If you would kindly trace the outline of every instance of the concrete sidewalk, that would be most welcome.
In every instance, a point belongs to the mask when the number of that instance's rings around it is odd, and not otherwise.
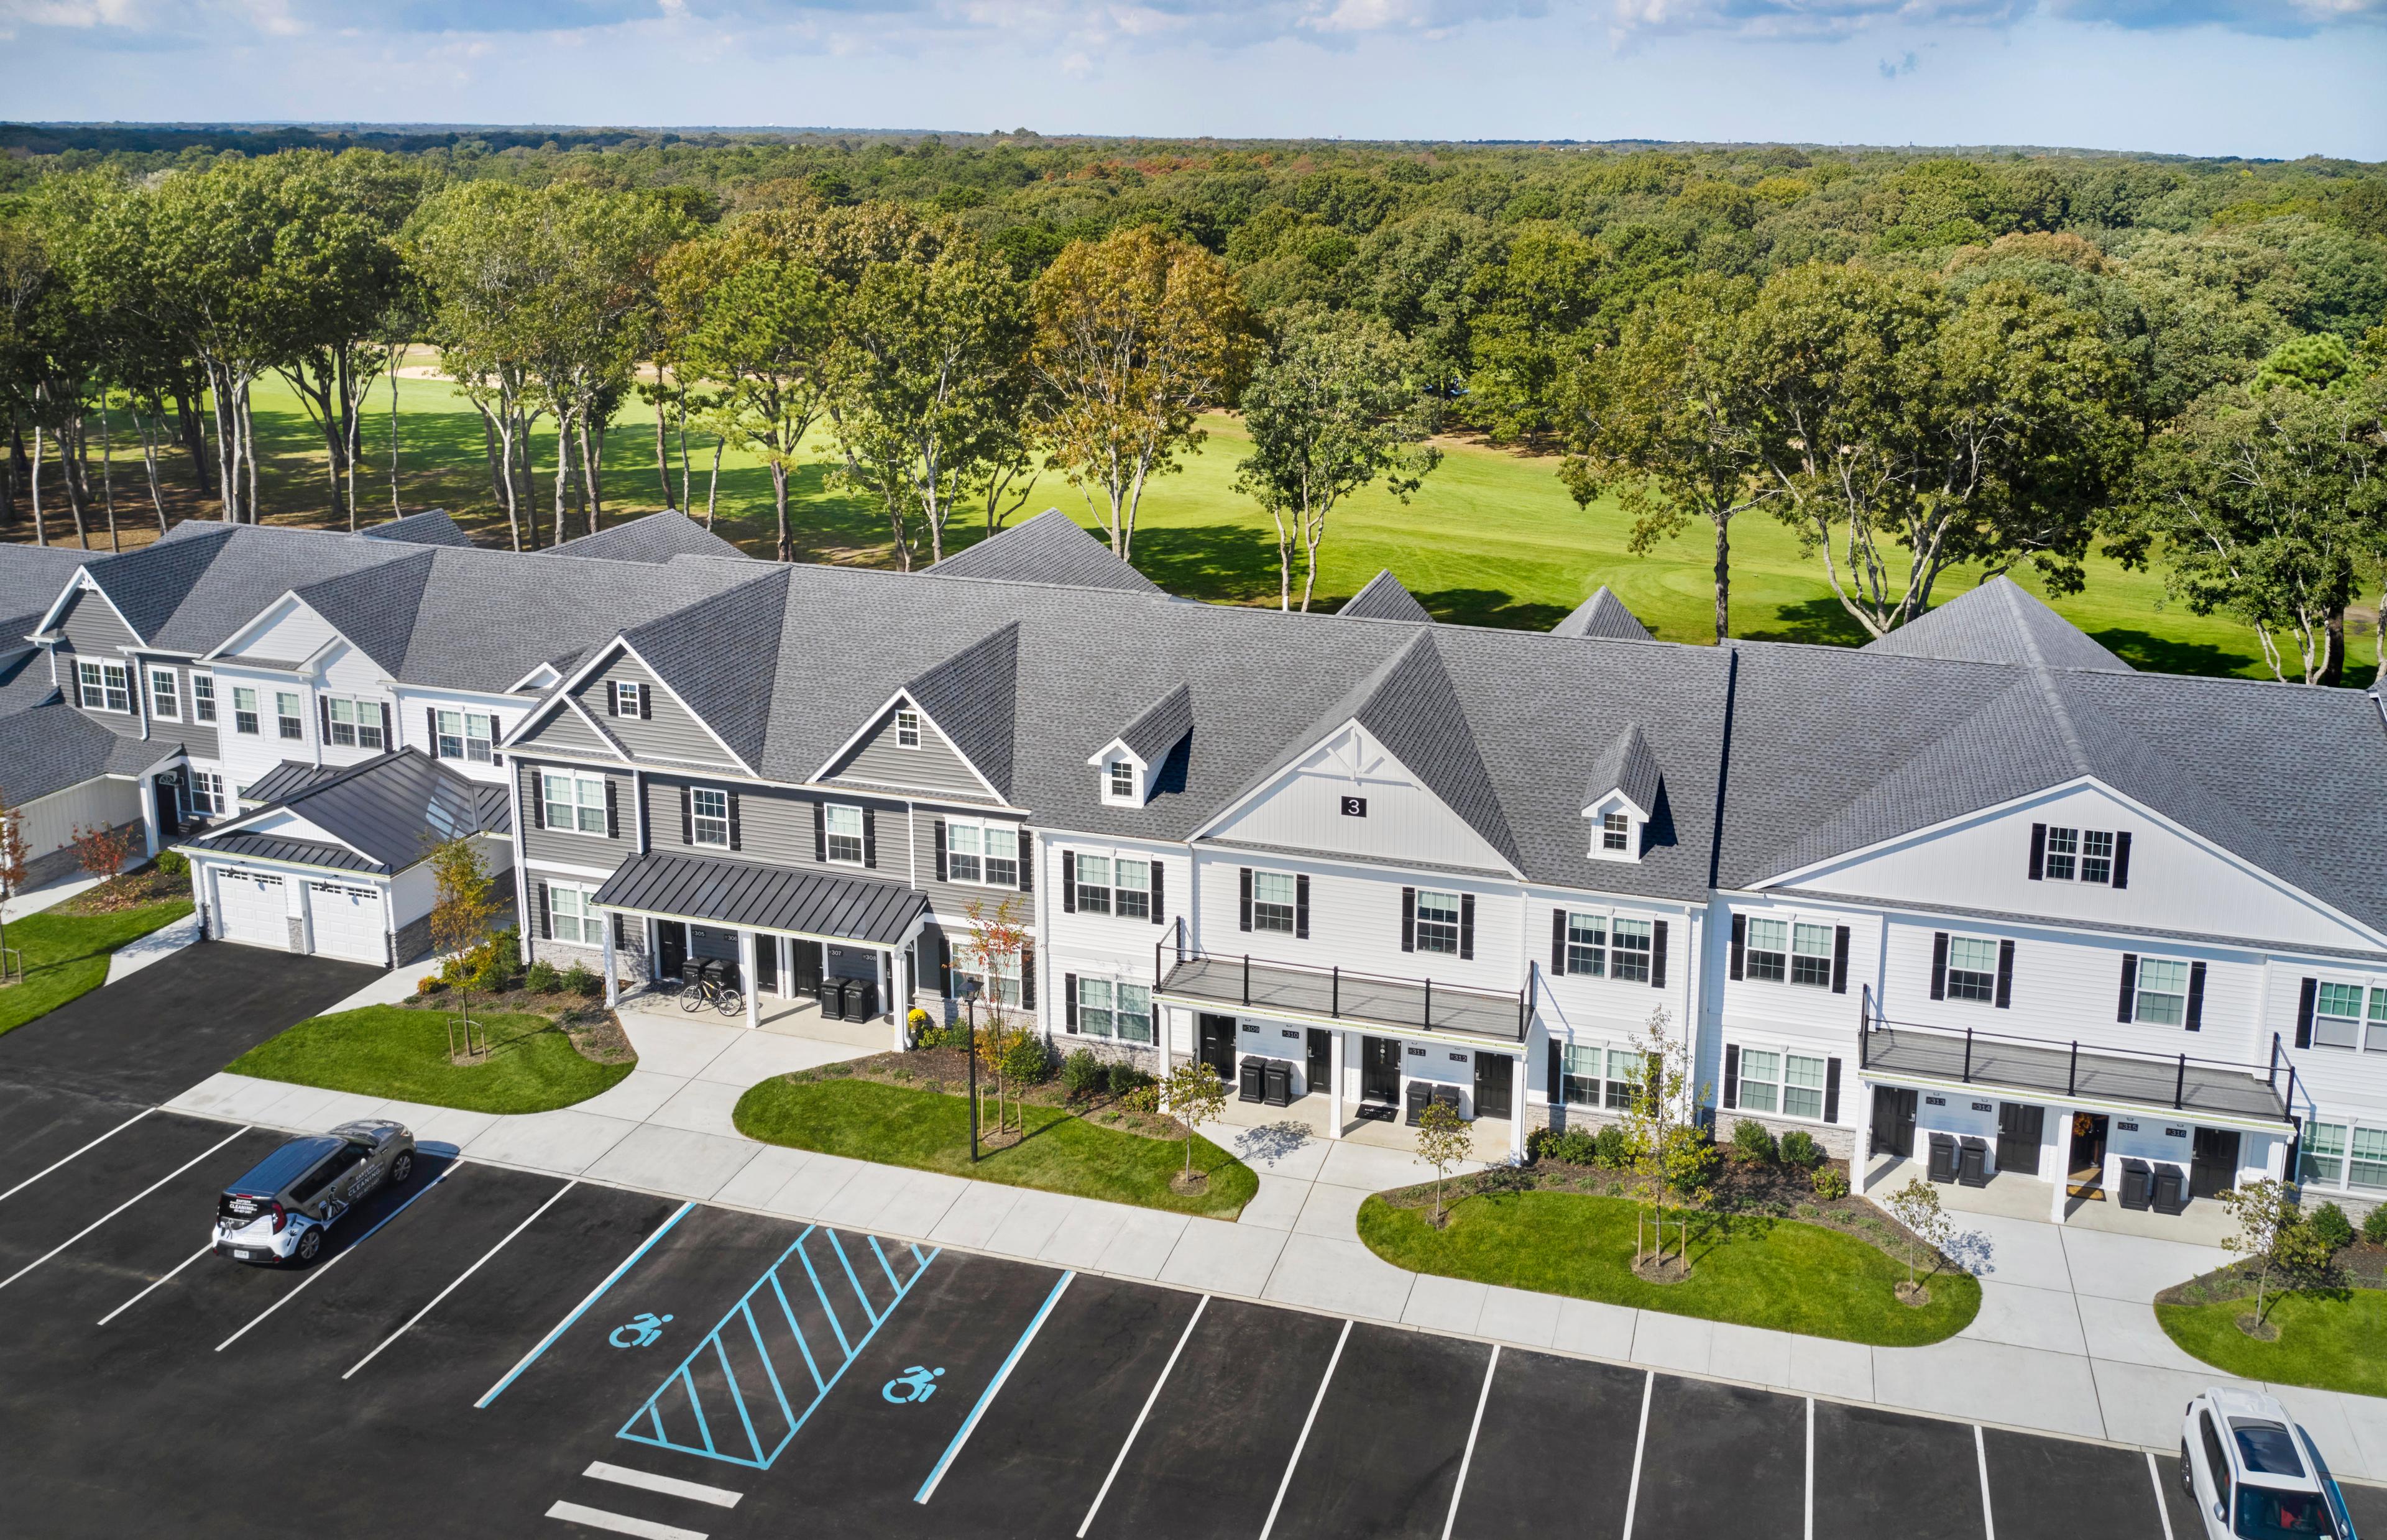
[[[600,1096],[562,1111],[501,1117],[217,1074],[167,1105],[173,1111],[307,1132],[376,1114],[404,1119],[422,1141],[450,1144],[474,1160],[1182,1288],[1861,1403],[2172,1451],[2181,1406],[2197,1389],[2228,1380],[2174,1347],[2153,1318],[2152,1294],[2228,1259],[2213,1248],[1971,1214],[1965,1247],[1985,1291],[1980,1317],[1957,1338],[1926,1348],[1879,1348],[1416,1274],[1385,1264],[1355,1237],[1355,1216],[1369,1193],[1421,1181],[1430,1174],[1408,1153],[1318,1139],[1295,1124],[1219,1130],[1260,1176],[1259,1193],[1235,1223],[1199,1218],[761,1144],[737,1133],[729,1116],[743,1090],[768,1077],[873,1052],[857,1045],[634,1013],[624,1023],[641,1059],[634,1073]],[[2317,1437],[2339,1474],[2387,1483],[2387,1400],[2270,1385]]]

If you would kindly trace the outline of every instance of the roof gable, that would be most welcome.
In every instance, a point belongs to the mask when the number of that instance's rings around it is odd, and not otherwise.
[[[1551,629],[1552,636],[1603,637],[1609,639],[1648,641],[1655,638],[1613,592],[1605,584]]]
[[[916,677],[904,687],[904,691],[937,726],[955,750],[1000,798],[1011,799],[1020,626],[1015,620]]]
[[[388,563],[314,583],[297,590],[297,597],[350,643],[393,676],[402,669],[422,599],[434,567],[434,556],[427,550]]]
[[[739,764],[751,769],[761,757],[774,693],[768,682],[789,589],[784,571],[766,571],[765,574],[624,633],[621,640]]]
[[[1588,813],[1611,796],[1622,795],[1645,818],[1654,815],[1659,804],[1662,777],[1656,757],[1638,724],[1629,724],[1594,762],[1586,780],[1585,812]]]
[[[546,549],[537,554],[662,564],[684,556],[750,560],[739,548],[677,510],[664,509]]]
[[[2096,642],[2005,574],[2000,574],[1865,646],[1864,650],[1889,654],[2060,668],[2131,672],[2128,664]]]
[[[1433,624],[1433,616],[1418,600],[1387,569],[1382,570],[1335,612],[1345,618],[1363,618]]]
[[[395,518],[359,532],[360,537],[417,545],[470,548],[474,542],[444,510],[429,510],[410,515]]]
[[[1110,551],[1108,545],[1055,509],[1051,509],[943,560],[929,570],[939,576],[1104,588],[1159,594],[1159,587]]]

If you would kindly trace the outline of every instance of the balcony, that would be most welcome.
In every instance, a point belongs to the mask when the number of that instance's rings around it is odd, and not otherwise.
[[[1335,967],[1323,968],[1250,957],[1169,950],[1156,948],[1156,999],[1187,1007],[1267,1016],[1278,1019],[1404,1033],[1425,1033],[1522,1045],[1530,1015],[1529,991],[1507,993],[1461,989],[1431,979],[1373,975]]]

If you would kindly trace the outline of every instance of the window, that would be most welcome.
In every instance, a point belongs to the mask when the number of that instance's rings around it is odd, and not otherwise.
[[[1607,1054],[1606,1106],[1611,1110],[1630,1110],[1634,1105],[1636,1092],[1647,1085],[1652,1067],[1645,1061],[1636,1062],[1636,1055],[1629,1050],[1610,1049]]]
[[[1751,917],[1747,923],[1744,975],[1749,979],[1777,982],[1786,979],[1787,968],[1788,921]]]
[[[492,748],[496,724],[494,716],[450,711],[440,711],[436,713],[436,734],[435,757],[486,764],[493,761]]]
[[[920,718],[917,712],[910,709],[898,709],[894,718],[896,744],[899,748],[918,749],[921,744]]]
[[[124,664],[112,663],[80,661],[77,665],[81,704],[88,709],[127,713],[132,711],[128,670]]]
[[[612,685],[613,695],[613,714],[620,717],[637,718],[645,714],[641,697],[642,684],[637,681],[616,680]]]
[[[1562,1054],[1560,1097],[1570,1105],[1613,1111],[1629,1111],[1645,1068],[1631,1051],[1596,1046],[1567,1045]]]
[[[300,697],[295,692],[276,692],[278,734],[283,739],[298,740],[303,739],[303,722],[300,713]]]
[[[209,723],[217,721],[217,701],[213,675],[206,674],[193,674],[191,683],[195,719],[199,722]]]
[[[2137,966],[2134,1017],[2140,1023],[2172,1026],[2181,1025],[2186,1020],[2186,997],[2189,966],[2186,962],[2141,957]]]
[[[150,671],[151,710],[154,716],[162,720],[171,721],[180,719],[180,696],[175,671],[170,668],[155,668]]]
[[[1135,768],[1131,762],[1121,759],[1108,762],[1107,769],[1107,795],[1111,800],[1130,802],[1135,801]]]
[[[1600,1105],[1602,1054],[1601,1048],[1569,1045],[1562,1052],[1562,1100],[1568,1105],[1588,1107]]]
[[[1794,922],[1792,928],[1792,947],[1790,982],[1799,985],[1829,988],[1831,983],[1835,945],[1834,927]]]
[[[1457,954],[1460,949],[1460,900],[1458,894],[1421,890],[1416,894],[1416,918],[1415,947],[1418,952]]]
[[[205,816],[218,815],[228,811],[224,801],[222,778],[221,775],[194,769],[186,773],[183,799],[188,814]]]
[[[1143,860],[1120,858],[1114,862],[1114,909],[1120,917],[1149,920],[1151,916],[1150,862]]]
[[[956,940],[953,953],[953,974],[957,991],[966,995],[974,991],[989,1001],[1014,1008],[1021,1004],[1020,960],[1017,953],[994,960],[996,966],[991,973],[973,945]]]
[[[235,687],[233,691],[235,731],[242,734],[256,735],[259,732],[259,692],[254,688]]]
[[[2045,878],[2104,885],[2112,883],[2116,838],[2114,832],[2049,826],[2047,829],[2043,868]]]
[[[1744,1047],[1740,1052],[1737,1106],[1743,1110],[1771,1113],[1777,1110],[1781,1055],[1774,1052]]]
[[[2374,987],[2369,991],[2368,1018],[2366,1029],[2365,1049],[2374,1052],[2387,1052],[2387,989]]]
[[[1017,828],[1009,825],[983,825],[958,822],[948,825],[948,875],[951,881],[1017,889],[1019,881]]]
[[[2355,1127],[2352,1131],[2349,1181],[2352,1186],[2374,1189],[2387,1189],[2387,1130]]]
[[[863,810],[855,805],[827,804],[824,812],[827,854],[830,863],[860,865],[865,855]]]
[[[1293,874],[1254,872],[1252,879],[1252,928],[1256,931],[1268,931],[1292,934],[1295,928],[1296,882]]]
[[[1154,1040],[1149,986],[1120,983],[1116,990],[1116,1016],[1119,1037],[1122,1041],[1148,1043]]]
[[[1822,1057],[1744,1046],[1739,1050],[1736,1104],[1739,1109],[1815,1119],[1824,1117],[1827,1061]]]
[[[2308,1121],[2302,1133],[2300,1169],[2302,1181],[2335,1187],[2344,1183],[2347,1126]]]
[[[2106,884],[2111,881],[2115,843],[2115,834],[2109,831],[2083,831],[2081,839],[2080,880],[2085,883]]]
[[[1652,922],[1617,917],[1610,923],[1610,977],[1620,981],[1648,983],[1651,972]]]
[[[1785,1054],[1782,1110],[1787,1116],[1819,1119],[1823,1117],[1826,1062],[1824,1058],[1795,1054]]]
[[[1081,854],[1075,857],[1077,878],[1076,905],[1080,913],[1107,914],[1111,911],[1111,861],[1105,857]]]
[[[383,707],[378,702],[333,698],[327,703],[332,745],[381,750],[385,743]]]
[[[541,776],[546,825],[549,828],[604,836],[608,831],[605,783],[601,777],[545,771]]]
[[[1080,1033],[1107,1038],[1115,1033],[1113,1007],[1114,983],[1108,979],[1082,977],[1078,981],[1078,1023]]]
[[[550,929],[554,940],[582,945],[601,947],[604,941],[601,919],[590,901],[591,890],[576,886],[550,882],[548,886]]]
[[[1591,913],[1569,912],[1567,919],[1566,965],[1568,974],[1593,977],[1605,977],[1607,963],[1607,937],[1606,915]]]
[[[2359,1019],[2363,1011],[2363,990],[2357,985],[2322,982],[2317,987],[2313,1025],[2313,1042],[2317,1046],[2352,1049],[2356,1046]]]
[[[1627,814],[1620,812],[1603,814],[1601,828],[1601,850],[1611,852],[1627,852],[1629,849],[1630,819]]]
[[[1945,995],[1950,999],[1994,1003],[1999,944],[1990,939],[1950,938]]]
[[[690,791],[691,835],[694,845],[727,848],[730,843],[729,808],[728,794],[726,790],[698,788]]]

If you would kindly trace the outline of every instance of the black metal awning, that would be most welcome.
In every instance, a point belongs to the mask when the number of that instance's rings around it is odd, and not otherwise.
[[[901,884],[728,860],[650,852],[625,863],[597,890],[592,903],[601,907],[739,928],[762,929],[883,947],[903,945],[929,906],[925,894]]]

